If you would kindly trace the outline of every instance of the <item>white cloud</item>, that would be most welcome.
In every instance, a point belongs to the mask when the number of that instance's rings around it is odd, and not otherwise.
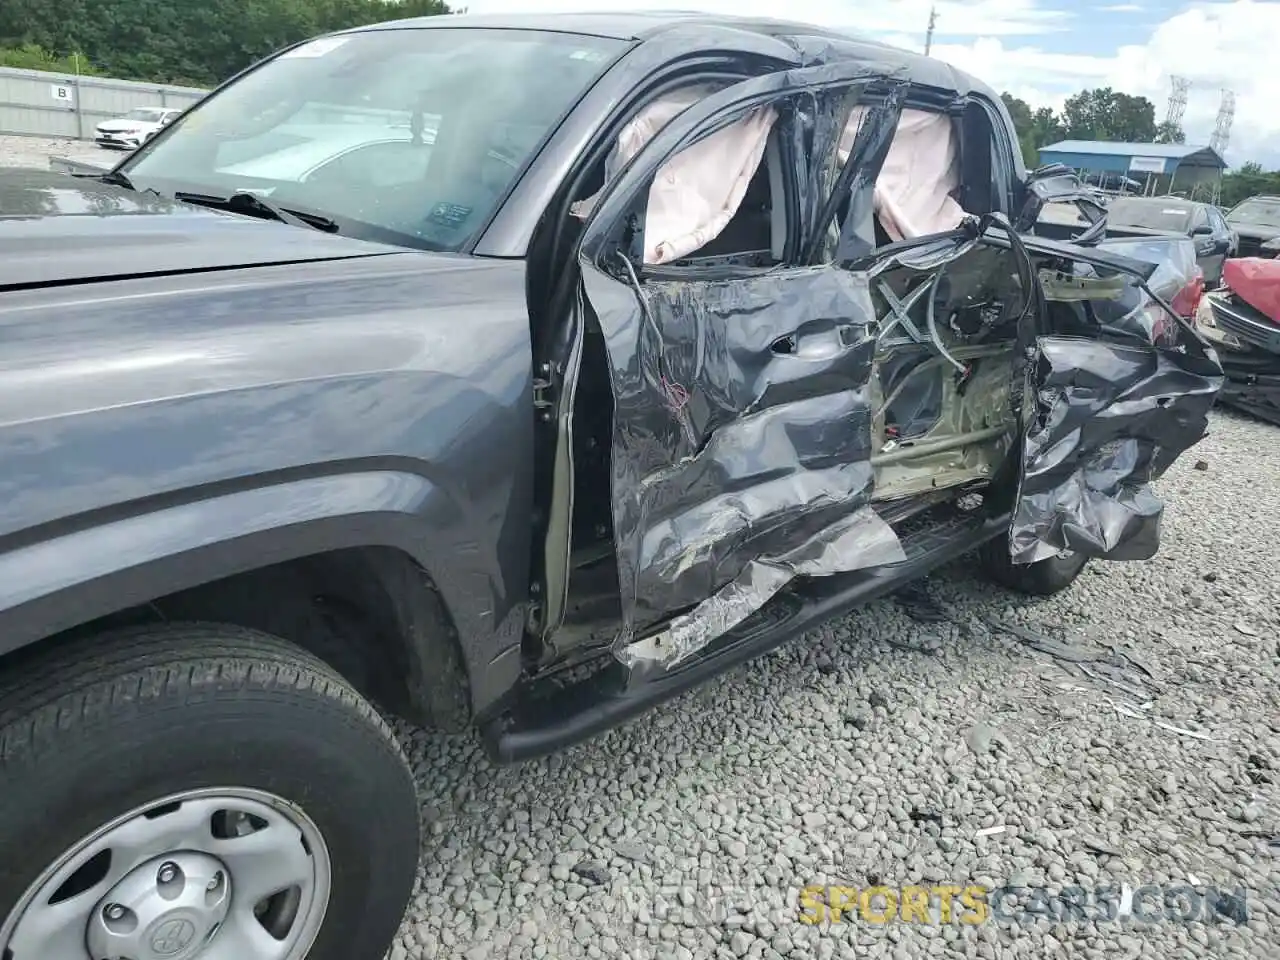
[[[1157,119],[1163,119],[1170,88],[1170,75],[1181,75],[1192,81],[1183,123],[1189,142],[1208,143],[1225,88],[1235,92],[1236,107],[1227,159],[1234,165],[1254,158],[1280,167],[1280,70],[1275,69],[1276,37],[1280,35],[1280,4],[1239,0],[1196,5],[1154,26],[1147,44],[1120,47],[1106,56],[1054,55],[1032,46],[1010,45],[996,38],[979,38],[971,43],[935,46],[934,54],[1036,105],[1059,106],[1066,96],[1086,87],[1109,86],[1127,93],[1146,96],[1157,105]]]
[[[1054,9],[1037,0],[937,0],[938,22],[933,54],[1036,106],[1060,107],[1066,97],[1087,87],[1106,86],[1151,99],[1157,106],[1157,119],[1163,119],[1171,74],[1186,76],[1192,83],[1183,124],[1190,142],[1209,142],[1224,86],[1236,92],[1236,112],[1228,158],[1234,165],[1253,158],[1280,168],[1280,72],[1275,63],[1280,26],[1280,3],[1247,0],[1189,1],[1183,12],[1152,23],[1149,38],[1144,45],[1109,46],[1105,21],[1095,26],[1080,21],[1067,0],[1056,0],[1069,9]],[[871,33],[896,45],[917,51],[922,48],[932,0],[791,0],[780,8],[776,0],[459,0],[473,12],[560,11],[644,9],[698,9],[725,14],[775,16]],[[1075,29],[1097,50],[1087,55],[1048,52],[1039,38]],[[1128,12],[1139,4],[1117,2],[1109,9]]]
[[[1133,3],[1122,3],[1120,4],[1108,5],[1096,8],[1102,12],[1125,13],[1141,12],[1143,8],[1141,5]]]

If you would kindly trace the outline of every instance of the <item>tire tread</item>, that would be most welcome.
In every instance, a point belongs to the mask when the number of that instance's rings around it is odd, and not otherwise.
[[[1057,557],[1028,564],[1013,564],[1006,541],[1002,536],[985,542],[979,551],[980,565],[988,578],[1005,588],[1024,595],[1047,597],[1069,589],[1087,564],[1087,560],[1082,558],[1076,568],[1065,574],[1054,566]]]
[[[34,657],[25,667],[0,676],[0,764],[39,752],[55,737],[136,705],[172,698],[182,701],[209,693],[269,690],[316,695],[352,721],[376,730],[398,754],[401,749],[390,726],[378,711],[328,665],[291,642],[247,628],[211,623],[175,623],[131,628],[78,639]]]

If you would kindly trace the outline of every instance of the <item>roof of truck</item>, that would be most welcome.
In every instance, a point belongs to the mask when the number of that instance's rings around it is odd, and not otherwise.
[[[640,10],[634,11],[600,12],[453,14],[388,21],[372,25],[372,28],[438,28],[459,27],[544,30],[574,33],[624,40],[643,40],[672,28],[683,26],[727,26],[768,35],[804,35],[848,39],[864,39],[854,34],[796,21],[716,14],[700,11]]]
[[[963,93],[977,91],[996,101],[1000,100],[994,90],[978,79],[940,60],[873,40],[853,30],[833,29],[799,21],[718,14],[699,11],[641,11],[612,12],[452,14],[388,21],[356,28],[349,32],[374,30],[472,28],[542,30],[637,42],[643,42],[674,30],[704,28],[730,28],[769,37],[805,37],[846,42],[861,48],[853,58],[883,63],[912,82]]]

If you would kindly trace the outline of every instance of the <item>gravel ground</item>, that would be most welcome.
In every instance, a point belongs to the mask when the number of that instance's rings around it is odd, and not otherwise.
[[[1092,564],[1072,591],[1035,602],[997,591],[959,561],[906,594],[876,602],[609,735],[546,761],[510,768],[492,768],[471,739],[405,731],[430,823],[418,892],[393,957],[820,957],[1027,956],[1280,957],[1280,576],[1280,430],[1215,411],[1210,436],[1177,463],[1158,486],[1168,505],[1164,546],[1149,563]],[[1016,922],[875,924],[862,919],[816,926],[800,922],[799,887],[867,885],[1101,886],[1207,885],[1245,892],[1247,920],[1181,923],[1065,919],[1062,923],[1006,900]]]
[[[1224,412],[1214,412],[1211,435],[1177,463],[1158,486],[1168,505],[1164,547],[1149,563],[1093,564],[1070,592],[1041,602],[1001,593],[958,562],[904,594],[873,603],[602,738],[550,759],[508,769],[490,766],[471,737],[447,737],[404,728],[403,739],[418,773],[428,830],[417,893],[391,958],[455,957],[888,957],[1280,957],[1280,460],[1280,430]],[[800,889],[810,884],[851,887],[955,884],[1024,888],[1004,902],[1012,921],[881,923],[853,914],[840,924],[801,922]],[[1133,889],[1146,884],[1211,886],[1244,893],[1246,917],[1202,907],[1196,922],[1113,920],[1048,915],[1031,888]],[[47,154],[91,147],[0,137],[0,163],[45,166]]]
[[[122,158],[123,152],[103,149],[90,142],[73,140],[11,136],[0,135],[0,167],[31,167],[48,170],[49,156],[65,156],[80,160],[96,161],[113,165]]]

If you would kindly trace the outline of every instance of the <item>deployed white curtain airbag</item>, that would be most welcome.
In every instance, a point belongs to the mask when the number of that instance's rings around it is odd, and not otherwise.
[[[659,264],[677,260],[707,244],[722,232],[739,209],[751,181],[759,168],[777,114],[772,108],[759,108],[674,156],[659,169],[649,193],[645,227],[644,263]],[[606,161],[606,183],[673,118],[716,89],[696,87],[675,91],[646,106],[620,133],[617,144]],[[571,206],[571,214],[582,219],[587,218],[598,200],[598,193]]]
[[[661,264],[682,258],[714,240],[735,216],[763,159],[777,112],[767,107],[754,110],[736,122],[677,154],[659,169],[649,193],[645,230],[644,263]],[[902,110],[894,138],[874,189],[875,212],[886,233],[896,241],[955,229],[967,214],[952,195],[959,182],[958,150],[953,125],[949,116],[912,109]],[[624,127],[605,163],[606,184],[673,119],[720,87],[703,85],[673,91],[648,104]],[[839,163],[846,162],[869,108],[860,106],[852,111],[838,146]],[[586,220],[598,201],[599,193],[572,205],[571,215]]]
[[[874,202],[877,215],[887,234],[896,241],[955,229],[967,214],[952,195],[959,182],[958,153],[952,121],[947,115],[905,108],[901,114],[889,152],[874,188]],[[858,107],[853,110],[841,139],[839,153],[841,165],[847,160],[868,108]]]

